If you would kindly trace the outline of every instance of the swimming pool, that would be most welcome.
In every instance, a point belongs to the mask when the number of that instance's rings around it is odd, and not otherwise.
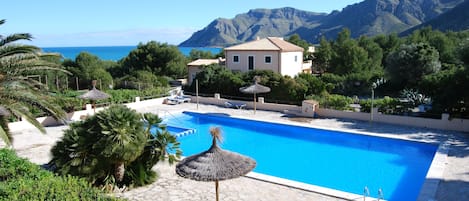
[[[222,148],[237,152],[254,158],[257,162],[257,167],[252,171],[277,177],[352,193],[362,195],[366,186],[371,197],[379,197],[377,190],[381,189],[385,199],[392,201],[416,200],[438,145],[386,138],[311,128],[233,118],[228,116],[203,114],[187,112],[178,115],[163,120],[168,125],[181,126],[197,131],[192,134],[178,137],[185,156],[195,154],[208,149],[211,143],[211,138],[208,131],[211,126],[221,126],[223,134]]]

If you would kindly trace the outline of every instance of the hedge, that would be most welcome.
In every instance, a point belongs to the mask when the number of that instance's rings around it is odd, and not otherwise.
[[[0,149],[0,200],[7,200],[11,201],[22,200],[73,200],[82,201],[91,200],[106,201],[123,200],[112,197],[105,194],[101,191],[93,187],[85,180],[70,176],[56,176],[52,173],[24,159],[19,158],[12,150],[6,149]]]

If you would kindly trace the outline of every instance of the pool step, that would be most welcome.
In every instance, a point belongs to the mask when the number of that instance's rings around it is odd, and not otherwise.
[[[190,128],[185,128],[181,127],[171,126],[167,125],[169,126],[166,126],[167,130],[172,134],[177,137],[182,137],[187,135],[192,134],[196,132],[196,129]]]

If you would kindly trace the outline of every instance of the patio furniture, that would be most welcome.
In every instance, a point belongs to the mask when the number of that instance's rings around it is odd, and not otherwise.
[[[244,109],[245,109],[247,105],[244,103],[227,102],[226,102],[224,103],[225,107],[229,108]]]

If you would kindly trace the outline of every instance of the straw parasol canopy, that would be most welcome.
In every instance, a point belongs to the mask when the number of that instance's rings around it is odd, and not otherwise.
[[[93,107],[95,111],[96,106],[95,105],[96,100],[100,100],[109,98],[111,96],[97,89],[96,88],[96,80],[93,80],[92,83],[93,88],[87,92],[77,97],[84,99],[88,99],[92,101]]]
[[[256,94],[261,93],[267,93],[271,91],[272,90],[268,87],[264,86],[260,84],[258,84],[258,78],[257,75],[254,79],[254,83],[251,85],[246,87],[242,87],[238,90],[240,90],[240,92],[248,94],[253,94],[254,96],[254,115],[256,111]]]
[[[256,166],[256,162],[252,159],[234,152],[223,150],[216,143],[221,140],[221,132],[219,127],[209,129],[213,138],[212,145],[208,150],[198,154],[190,156],[184,159],[176,165],[176,173],[182,177],[198,181],[215,181],[216,195],[216,200],[218,201],[218,181],[240,177],[250,172]]]

